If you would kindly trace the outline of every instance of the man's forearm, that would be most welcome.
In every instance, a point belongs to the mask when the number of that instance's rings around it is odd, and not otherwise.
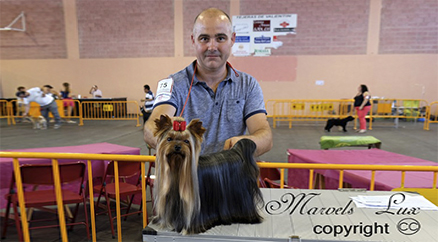
[[[155,125],[154,121],[150,119],[145,123],[144,128],[144,140],[150,147],[155,149],[156,148],[157,140],[153,133],[154,133]]]
[[[269,127],[267,128],[261,129],[252,134],[247,136],[256,143],[257,147],[255,154],[255,156],[259,156],[271,150],[273,146],[273,142],[271,129]]]

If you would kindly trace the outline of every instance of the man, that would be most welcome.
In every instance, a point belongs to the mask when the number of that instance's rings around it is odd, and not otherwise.
[[[93,98],[102,98],[102,94],[101,90],[99,90],[97,85],[93,85],[95,86],[92,86],[89,92],[89,93],[93,95]]]
[[[140,100],[145,103],[144,104],[142,108],[141,106],[141,110],[143,115],[144,124],[143,122],[144,125],[150,116],[153,108],[154,100],[154,96],[152,91],[150,90],[150,86],[148,85],[144,85],[145,99]]]
[[[144,138],[147,144],[155,149],[157,141],[153,135],[155,128],[154,120],[165,114],[170,116],[181,115],[181,111],[185,110],[182,115],[189,123],[191,119],[199,118],[207,130],[202,148],[201,154],[215,153],[230,148],[239,140],[243,138],[249,138],[257,144],[256,157],[272,149],[272,134],[266,116],[262,91],[256,80],[251,76],[245,73],[236,71],[227,63],[235,38],[230,19],[222,10],[212,8],[203,11],[196,17],[191,38],[193,46],[196,52],[197,60],[181,71],[170,76],[170,78],[159,82],[153,111],[144,128]],[[193,87],[190,87],[193,78]],[[244,135],[246,129],[249,133]]]
[[[34,102],[38,103],[41,107],[41,114],[46,120],[47,124],[49,124],[49,112],[51,112],[55,119],[55,122],[54,129],[56,129],[60,128],[61,124],[61,120],[56,102],[51,92],[52,86],[48,85],[46,85],[41,88],[37,87],[32,88],[26,91],[25,97],[26,97],[29,103]],[[26,111],[25,116],[29,115]]]

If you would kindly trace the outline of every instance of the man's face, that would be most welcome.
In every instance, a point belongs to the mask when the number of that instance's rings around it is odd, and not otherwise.
[[[227,18],[223,15],[216,17],[199,17],[195,24],[192,36],[192,44],[195,48],[198,64],[204,69],[213,71],[223,67],[226,63],[230,55],[232,46],[233,46],[235,39],[235,33],[232,32],[231,28],[231,24]]]
[[[51,89],[47,87],[43,87],[42,90],[44,94],[47,94],[51,92]]]
[[[144,92],[147,93],[149,92],[149,89],[145,88],[144,87]]]

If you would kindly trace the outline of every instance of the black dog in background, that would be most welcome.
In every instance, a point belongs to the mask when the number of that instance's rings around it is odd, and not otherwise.
[[[354,120],[355,119],[351,116],[349,116],[347,117],[342,119],[336,118],[338,119],[328,119],[326,124],[325,129],[327,132],[330,132],[330,129],[334,126],[341,126],[344,132],[347,132],[346,127],[347,123],[350,121]]]

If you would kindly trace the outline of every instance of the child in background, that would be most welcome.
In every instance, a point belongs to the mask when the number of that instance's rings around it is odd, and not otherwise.
[[[25,98],[26,91],[25,87],[21,86],[17,88],[16,96],[17,98],[17,103],[16,116],[19,117],[21,117],[16,121],[19,122],[23,121],[23,117],[22,116],[23,114],[27,114],[29,110],[29,103],[26,97]],[[25,121],[27,120],[25,119],[24,119]]]

